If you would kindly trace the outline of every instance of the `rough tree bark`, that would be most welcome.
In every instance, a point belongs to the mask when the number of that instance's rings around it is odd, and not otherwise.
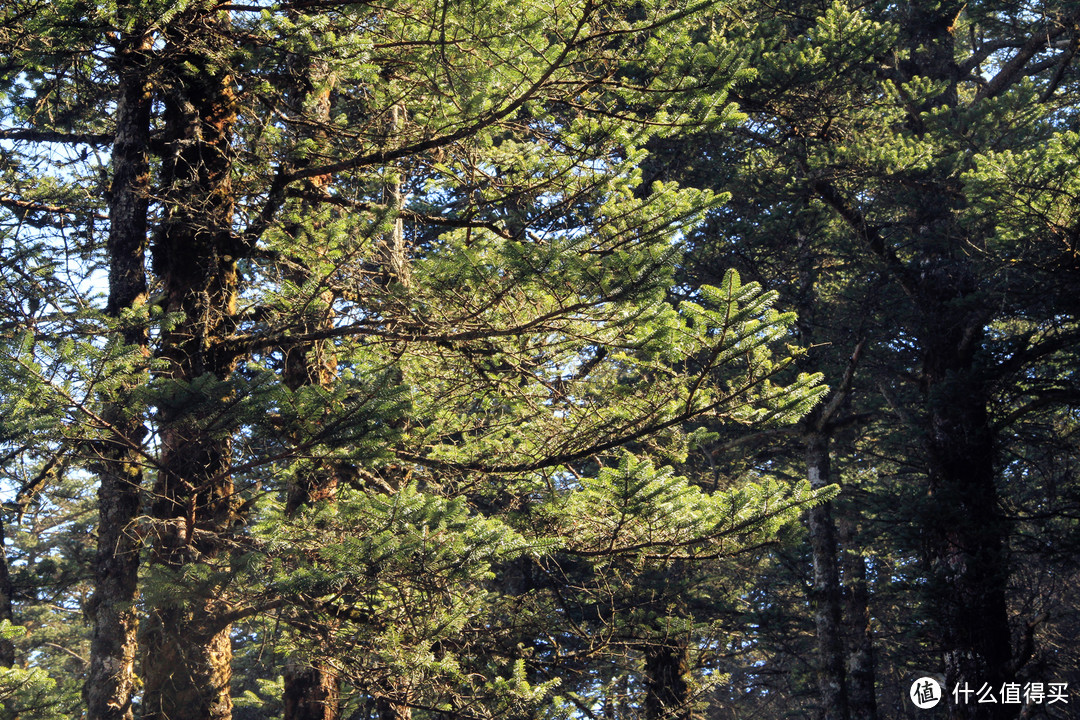
[[[103,409],[103,417],[110,425],[110,437],[102,449],[96,466],[100,481],[98,495],[99,520],[97,552],[94,569],[95,589],[88,612],[93,622],[90,663],[83,692],[89,720],[131,720],[137,648],[137,579],[142,544],[131,526],[139,512],[143,460],[138,449],[145,432],[141,408],[131,402],[125,387]],[[147,294],[145,258],[147,240],[149,191],[149,164],[147,152],[150,127],[151,98],[147,67],[151,38],[143,29],[124,33],[117,42],[118,90],[115,137],[112,152],[113,175],[109,205],[109,281],[108,316],[119,321],[123,313],[145,305]],[[123,343],[148,355],[147,326],[130,318],[121,321]],[[130,380],[128,384],[145,380],[141,377]]]
[[[387,697],[377,697],[375,700],[375,707],[379,720],[411,720],[412,714],[412,708],[407,704],[401,703]]]
[[[846,639],[846,665],[848,684],[848,703],[851,720],[877,720],[876,692],[875,688],[876,674],[866,569],[866,560],[856,543],[855,525],[850,518],[841,516],[837,523],[839,544],[841,549],[841,567],[843,579],[843,614]]]
[[[691,720],[693,716],[689,685],[686,678],[689,672],[689,663],[688,648],[685,641],[674,638],[665,638],[643,646],[644,661],[644,675],[646,691],[644,706],[646,720]]]
[[[813,580],[811,598],[813,604],[817,645],[817,674],[819,690],[819,716],[825,720],[848,720],[850,716],[850,692],[845,660],[839,552],[836,526],[833,514],[833,503],[829,501],[813,507],[808,511],[807,518],[813,566]],[[837,417],[847,402],[864,343],[860,341],[853,350],[843,375],[830,394],[826,402],[815,408],[803,421],[802,437],[807,479],[813,489],[821,489],[833,483],[830,450],[832,434],[837,423],[843,423]],[[813,328],[803,327],[800,336],[809,343],[813,336]]]
[[[162,376],[188,388],[195,380],[226,381],[234,369],[235,357],[222,351],[222,340],[233,331],[237,290],[236,262],[242,251],[232,234],[233,207],[231,135],[236,116],[233,80],[223,60],[228,49],[222,32],[228,21],[222,12],[198,3],[182,12],[166,29],[164,119],[168,153],[162,165],[164,216],[153,246],[154,266],[163,286],[165,309],[183,318],[161,337]],[[159,404],[161,459],[151,512],[155,519],[171,521],[154,539],[150,561],[160,576],[177,576],[191,563],[210,563],[221,553],[216,538],[239,522],[230,471],[231,445],[227,430],[208,428],[207,403],[213,401],[194,392]],[[232,706],[229,690],[232,651],[220,584],[203,581],[200,588],[184,588],[185,598],[169,596],[149,609],[143,640],[144,716],[147,720],[229,720]],[[220,397],[224,409],[232,398]]]
[[[290,659],[284,668],[283,715],[284,720],[336,720],[340,713],[340,694],[337,676],[327,668],[322,666],[311,666]]]
[[[845,720],[849,717],[847,680],[845,671],[841,624],[841,599],[836,534],[831,502],[826,502],[809,509],[807,518],[813,559],[813,586],[812,595],[817,642],[819,699],[820,703],[819,717],[825,720]],[[817,422],[812,415],[810,428],[804,435],[805,460],[808,480],[814,489],[821,489],[830,484],[831,464],[829,447],[830,439],[827,430],[815,426]]]

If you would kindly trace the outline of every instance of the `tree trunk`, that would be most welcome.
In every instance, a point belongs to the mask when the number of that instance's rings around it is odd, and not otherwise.
[[[134,384],[146,381],[141,371],[105,407],[102,414],[111,427],[111,437],[100,453],[97,469],[100,478],[98,496],[98,546],[94,569],[95,591],[88,608],[93,624],[89,670],[83,691],[89,720],[131,720],[134,667],[137,648],[137,581],[141,544],[131,527],[139,512],[143,459],[138,451],[145,432],[141,408],[133,404],[128,391]],[[150,39],[146,32],[135,31],[120,38],[116,53],[119,69],[116,131],[112,153],[113,175],[109,208],[110,226],[108,245],[110,267],[108,313],[114,319],[145,304],[147,296],[145,259],[148,220],[149,166],[147,151],[149,137],[151,100],[146,65]],[[145,325],[128,320],[122,330],[124,343],[148,355],[148,339]]]
[[[0,512],[0,621],[6,620],[10,623],[13,622],[13,592],[6,552],[6,535],[2,512]],[[13,642],[9,639],[0,638],[0,668],[9,668],[13,666],[15,661],[15,650]]]
[[[283,701],[284,711],[283,720],[337,720],[340,713],[340,703],[338,681],[334,673],[323,667],[306,666],[290,660],[286,665],[283,675],[284,683]]]
[[[376,710],[379,720],[411,720],[412,715],[410,706],[406,704],[400,703],[386,697],[377,697],[375,701]]]
[[[0,510],[0,621],[7,621],[13,624],[13,588],[10,575],[10,570],[6,552],[6,536],[4,523],[3,512]],[[12,668],[15,663],[15,647],[12,639],[0,638],[0,669]],[[4,710],[5,716],[11,717],[16,715],[12,710],[12,701],[8,698],[0,700],[0,709]]]
[[[993,433],[988,415],[989,391],[979,369],[978,351],[983,343],[986,310],[979,297],[980,282],[967,256],[967,247],[979,247],[978,238],[968,238],[955,221],[957,193],[949,187],[950,180],[944,177],[913,197],[911,220],[919,255],[919,271],[909,279],[917,314],[914,329],[922,351],[922,387],[925,410],[929,506],[923,514],[933,583],[931,587],[944,661],[947,690],[965,682],[977,689],[985,682],[997,687],[1009,678],[1010,638],[1005,593],[1007,574],[1004,541],[1007,529],[999,511],[995,481]],[[913,54],[913,73],[941,81],[945,90],[925,107],[954,106],[958,103],[953,27],[964,3],[955,1],[933,5],[912,4],[905,31]],[[967,720],[1007,717],[1012,712],[1005,706],[978,703],[948,703],[950,717]],[[918,124],[922,116],[911,112],[912,122]]]
[[[233,331],[237,286],[236,260],[242,252],[232,233],[233,206],[231,140],[235,114],[232,78],[219,59],[226,55],[225,16],[197,5],[176,18],[167,30],[164,109],[170,154],[163,163],[164,219],[154,242],[154,264],[163,286],[166,310],[183,318],[162,336],[163,377],[176,383],[177,393],[159,404],[161,457],[151,514],[168,529],[155,535],[151,560],[158,581],[175,581],[189,564],[212,564],[220,553],[218,538],[238,522],[230,468],[231,456],[230,427],[212,428],[213,404],[219,402],[224,414],[233,399],[218,383],[229,378],[236,359],[221,350],[222,340]],[[232,706],[229,691],[232,656],[229,625],[222,618],[228,607],[221,597],[226,580],[211,575],[169,593],[160,593],[160,604],[149,608],[143,645],[144,717],[148,720],[229,720]],[[209,394],[199,388],[216,388]]]
[[[820,703],[819,717],[825,720],[848,720],[848,695],[841,630],[841,599],[835,526],[832,515],[832,502],[825,502],[808,510],[808,521],[813,562],[813,588],[812,595],[817,642],[819,699]],[[804,435],[807,477],[814,490],[830,485],[830,438],[826,431],[812,428]]]
[[[670,638],[657,640],[644,646],[646,696],[644,706],[646,720],[691,720],[693,714],[690,699],[690,689],[687,679],[689,668],[688,648],[685,642]]]
[[[340,714],[339,680],[333,669],[327,663],[316,661],[310,665],[296,656],[287,661],[283,677],[284,720],[337,720]],[[293,392],[307,385],[329,386],[335,379],[336,364],[329,343],[321,341],[294,344],[284,348],[283,382]],[[325,501],[334,502],[340,481],[338,468],[331,465],[315,466],[287,488],[285,513],[292,518],[304,507]],[[329,123],[331,81],[329,67],[315,66],[308,60],[294,70],[304,80],[296,98],[296,114],[311,112],[317,122]],[[319,307],[319,303],[306,303],[304,312],[297,322],[303,335],[331,328],[333,324],[333,296],[326,291],[321,298],[326,307]],[[303,287],[311,277],[301,262],[285,270],[297,287]],[[327,176],[316,176],[307,180],[310,190],[316,193],[324,192],[331,179]],[[305,231],[297,224],[289,229],[290,235],[299,239]],[[299,242],[299,246],[320,247],[320,241],[316,240],[308,243]],[[307,312],[313,306],[316,312]]]
[[[903,281],[914,303],[916,315],[909,327],[921,350],[928,493],[927,508],[921,513],[932,581],[930,589],[945,669],[947,691],[964,682],[976,690],[985,682],[997,688],[1010,677],[1011,641],[1006,602],[1007,566],[1004,546],[1008,526],[999,512],[994,463],[994,441],[988,413],[990,394],[978,354],[985,340],[985,326],[990,313],[981,294],[983,283],[970,259],[971,248],[979,249],[981,238],[969,236],[957,221],[961,192],[956,186],[955,168],[951,165],[941,169],[931,183],[917,177],[909,204],[908,231],[915,257]],[[959,70],[955,60],[954,22],[966,4],[959,0],[940,3],[911,3],[902,32],[911,51],[911,65],[902,69],[908,77],[921,76],[940,82],[941,92],[909,113],[909,124],[916,133],[922,133],[926,109],[957,106]],[[966,720],[1004,718],[1016,714],[1005,704],[948,702],[949,717]]]
[[[383,238],[380,245],[380,259],[383,269],[385,284],[398,284],[407,288],[412,281],[404,235],[403,219],[399,216],[394,218],[392,228]],[[392,175],[384,185],[384,203],[396,213],[403,208],[402,179],[392,168],[385,171]],[[406,111],[402,103],[396,103],[390,108],[385,141],[388,147],[404,127]]]
[[[337,720],[340,714],[339,683],[337,675],[329,665],[317,661],[309,666],[295,657],[287,662],[283,678],[284,720]],[[305,385],[318,384],[327,385],[332,378],[332,357],[324,354],[323,342],[316,342],[292,346],[286,350],[283,378],[289,389],[294,391]],[[286,514],[291,518],[304,507],[320,502],[334,502],[339,484],[339,472],[335,466],[314,467],[311,472],[302,476],[287,489]],[[312,322],[307,317],[301,321],[306,331],[330,326],[333,317],[328,313],[324,318]]]
[[[998,688],[1010,678],[1011,641],[1006,601],[1007,564],[1003,546],[1007,528],[999,510],[993,461],[994,445],[989,421],[987,391],[979,377],[972,349],[981,339],[981,328],[957,324],[952,327],[937,327],[938,333],[926,340],[925,389],[929,427],[926,440],[929,472],[929,507],[925,514],[936,614],[941,627],[940,640],[944,658],[947,689],[966,683],[976,691],[984,682]],[[1007,706],[949,703],[952,717],[965,719],[1006,718],[1011,712]],[[949,317],[944,307],[940,315]]]
[[[865,559],[856,544],[854,523],[848,518],[841,517],[838,526],[841,549],[844,598],[844,619],[847,641],[846,645],[849,712],[852,720],[877,720],[876,689],[876,673]]]

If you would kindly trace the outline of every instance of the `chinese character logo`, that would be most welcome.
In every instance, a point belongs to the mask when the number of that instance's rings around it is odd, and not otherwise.
[[[935,707],[940,701],[943,695],[942,687],[936,679],[928,676],[918,678],[914,681],[910,689],[909,695],[912,702],[918,709],[927,709]]]

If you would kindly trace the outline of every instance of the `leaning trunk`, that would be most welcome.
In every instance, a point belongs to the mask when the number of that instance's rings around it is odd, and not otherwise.
[[[233,208],[231,138],[235,115],[232,79],[221,58],[225,56],[224,17],[218,11],[196,6],[175,19],[167,32],[165,120],[170,153],[163,165],[164,217],[154,242],[154,263],[163,287],[166,309],[181,318],[161,340],[162,377],[170,391],[159,405],[161,455],[151,514],[157,522],[151,559],[153,582],[159,583],[147,620],[143,646],[144,718],[155,720],[227,720],[231,717],[230,680],[232,655],[225,592],[228,570],[215,567],[223,553],[220,540],[238,521],[230,470],[231,424],[226,418],[233,399],[226,383],[236,359],[222,350],[223,341],[233,330],[237,289],[236,261],[241,251],[232,234]],[[185,572],[192,563],[209,567],[195,575]],[[188,574],[184,587],[169,586]]]
[[[140,408],[132,402],[131,389],[146,380],[142,372],[123,383],[102,411],[111,431],[101,450],[96,467],[100,480],[98,496],[99,519],[94,573],[95,591],[88,610],[93,623],[89,668],[84,689],[88,720],[131,720],[137,643],[137,581],[141,542],[131,528],[139,512],[143,459],[139,450],[144,433]],[[148,146],[151,102],[146,64],[150,41],[148,34],[138,31],[123,35],[118,44],[119,88],[112,160],[114,170],[109,207],[110,227],[108,246],[110,265],[108,315],[120,323],[124,344],[148,355],[146,325],[123,315],[146,304],[147,288],[145,261],[149,180]]]

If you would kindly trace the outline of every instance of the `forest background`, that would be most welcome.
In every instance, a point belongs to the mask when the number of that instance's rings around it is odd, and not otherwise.
[[[740,718],[1067,718],[1080,700],[1078,408],[1080,6],[1072,2],[534,0],[238,3],[2,0],[0,51],[0,717],[207,719]],[[916,710],[907,695],[913,679],[931,675],[946,689],[991,687],[996,703],[947,698],[933,710]]]

